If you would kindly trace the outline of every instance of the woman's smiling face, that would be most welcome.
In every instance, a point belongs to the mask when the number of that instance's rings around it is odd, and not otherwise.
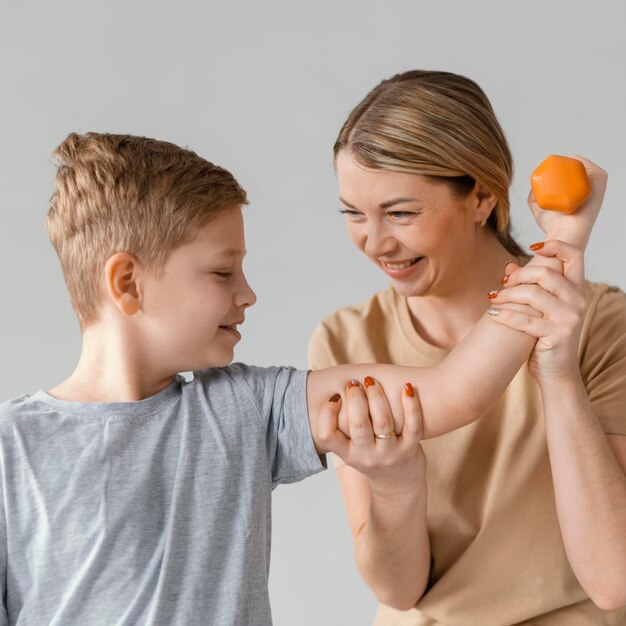
[[[342,152],[337,156],[336,165],[342,210],[345,215],[351,241],[389,276],[395,289],[405,297],[430,295],[449,296],[460,287],[472,269],[473,262],[480,251],[478,247],[480,227],[485,213],[485,207],[475,189],[463,199],[455,196],[449,185],[420,175],[389,171],[368,169],[355,161],[349,152]]]

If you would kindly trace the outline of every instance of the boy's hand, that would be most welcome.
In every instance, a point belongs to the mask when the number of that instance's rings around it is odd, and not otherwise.
[[[539,207],[531,190],[528,198],[528,202],[534,217],[538,224],[546,234],[546,239],[563,241],[583,251],[585,250],[592,228],[600,209],[605,192],[608,176],[606,172],[589,160],[579,156],[574,156],[583,163],[592,189],[590,197],[573,213],[569,214],[560,213],[556,211],[545,210]]]
[[[416,390],[408,383],[402,391],[402,404],[404,415],[393,417],[383,386],[368,376],[364,385],[352,380],[346,389],[345,401],[337,394],[322,406],[317,423],[319,441],[330,451],[342,458],[347,465],[352,466],[368,478],[372,490],[381,489],[388,493],[392,492],[401,493],[407,489],[413,492],[417,481],[425,481],[426,467],[425,457],[420,444],[423,430],[421,410]],[[339,427],[339,412],[343,401],[347,421],[347,433]]]

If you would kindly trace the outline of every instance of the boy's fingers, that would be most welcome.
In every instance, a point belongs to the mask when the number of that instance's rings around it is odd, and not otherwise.
[[[404,427],[402,434],[404,438],[410,437],[420,440],[423,436],[423,418],[421,408],[417,391],[411,383],[406,383],[402,392],[402,403],[404,411]]]
[[[384,390],[381,384],[368,375],[364,380],[364,385],[369,405],[369,411],[372,424],[373,433],[376,435],[383,435],[391,433],[399,434],[402,430],[403,422],[402,416],[394,416],[392,412]]]

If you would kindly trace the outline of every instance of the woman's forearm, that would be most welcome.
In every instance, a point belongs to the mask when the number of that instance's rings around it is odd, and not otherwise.
[[[412,489],[392,493],[387,490],[378,490],[375,485],[370,485],[369,515],[366,522],[357,530],[355,538],[356,559],[359,570],[379,601],[400,610],[407,610],[413,607],[424,592],[428,581],[430,565],[430,553],[426,514],[426,484]]]
[[[595,414],[582,381],[578,378],[561,382],[553,381],[541,385],[547,436],[559,523],[569,561],[581,585],[597,605],[608,611],[626,605],[626,477],[608,443],[607,438]]]

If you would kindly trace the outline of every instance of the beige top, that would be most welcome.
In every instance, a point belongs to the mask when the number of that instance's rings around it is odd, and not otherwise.
[[[422,441],[428,464],[428,526],[433,560],[428,588],[416,608],[404,613],[381,605],[374,626],[500,626],[516,624],[547,626],[626,625],[626,608],[609,613],[597,609],[577,582],[566,557],[557,520],[540,395],[536,384],[524,365],[494,408],[479,421],[437,438]],[[431,366],[444,358],[447,352],[425,342],[413,327],[406,299],[389,288],[362,304],[337,311],[320,323],[310,342],[310,366],[315,369],[351,362],[375,362],[420,366]],[[617,288],[587,282],[589,306],[583,329],[579,353],[583,378],[595,411],[607,433],[626,435],[626,295]]]

